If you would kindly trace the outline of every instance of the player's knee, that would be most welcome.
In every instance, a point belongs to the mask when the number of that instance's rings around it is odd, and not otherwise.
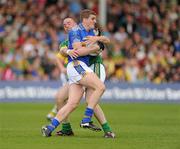
[[[106,89],[105,85],[102,83],[98,86],[98,90],[103,93]]]

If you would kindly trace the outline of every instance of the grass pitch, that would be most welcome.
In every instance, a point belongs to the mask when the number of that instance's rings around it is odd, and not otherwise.
[[[102,107],[106,114],[108,121],[116,135],[116,139],[107,139],[103,138],[103,132],[93,132],[89,130],[85,130],[79,127],[79,123],[83,115],[84,109],[85,107],[83,103],[78,109],[72,113],[70,117],[75,136],[71,137],[61,137],[53,136],[49,138],[42,137],[40,131],[42,125],[49,124],[45,118],[46,115],[53,105],[52,104],[36,103],[0,103],[0,149],[180,149],[180,104],[142,104],[138,103],[108,104],[101,104]]]

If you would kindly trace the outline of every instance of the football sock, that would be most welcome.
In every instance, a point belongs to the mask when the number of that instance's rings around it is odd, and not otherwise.
[[[102,123],[102,128],[105,133],[107,132],[111,132],[112,131],[108,123],[107,122],[103,124]]]
[[[68,121],[68,123],[62,123],[62,132],[67,132],[72,131],[71,125]]]
[[[85,111],[84,118],[82,119],[82,123],[86,123],[91,122],[91,118],[94,112],[93,109],[87,107]]]
[[[51,132],[61,123],[55,118],[54,118],[51,123],[51,125],[50,123],[47,127]]]

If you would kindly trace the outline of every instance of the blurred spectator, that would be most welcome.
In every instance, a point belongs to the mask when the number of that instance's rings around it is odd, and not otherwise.
[[[107,74],[107,79],[117,81],[140,82],[152,82],[156,83],[173,82],[180,82],[180,6],[178,5],[178,1],[146,0],[131,0],[127,1],[123,0],[107,0],[107,25],[103,27],[104,29],[104,35],[108,36],[111,40],[111,44],[106,46],[106,48],[102,53]],[[59,43],[66,39],[67,37],[64,31],[62,22],[65,17],[70,17],[79,18],[80,9],[93,9],[98,15],[98,0],[89,1],[85,0],[21,0],[17,1],[13,0],[2,0],[0,3],[0,80],[58,80],[60,73],[55,64],[54,59],[55,53],[57,52]]]

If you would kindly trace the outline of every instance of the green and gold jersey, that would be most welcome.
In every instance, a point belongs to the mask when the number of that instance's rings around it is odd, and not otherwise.
[[[59,48],[68,47],[68,40],[66,40],[62,42],[59,46]]]
[[[101,56],[99,55],[97,56],[90,56],[89,63],[90,67],[92,64],[99,63],[103,64],[103,61]]]
[[[56,56],[64,62],[64,66],[66,67],[68,62],[68,58],[65,56],[64,56],[58,52],[56,55]],[[59,50],[61,48],[67,48],[68,46],[68,40],[63,41],[59,46]]]

